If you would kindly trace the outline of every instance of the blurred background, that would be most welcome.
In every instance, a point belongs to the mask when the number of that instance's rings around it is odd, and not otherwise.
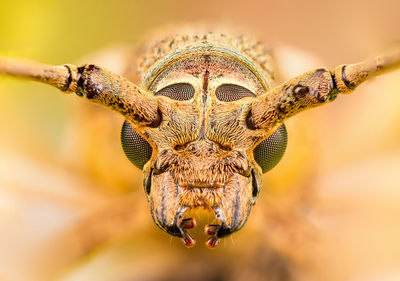
[[[400,280],[400,71],[396,71],[361,85],[353,95],[339,97],[334,103],[303,113],[287,121],[289,136],[288,149],[281,163],[264,177],[264,187],[247,223],[241,231],[223,240],[214,251],[204,247],[205,236],[197,232],[198,246],[187,250],[179,239],[170,237],[154,226],[142,187],[142,175],[124,156],[119,141],[119,133],[123,119],[110,111],[90,105],[74,96],[63,95],[52,88],[32,82],[0,77],[0,280],[204,280],[336,280],[391,281]],[[262,40],[275,47],[283,78],[323,65],[332,68],[339,64],[355,62],[378,52],[400,39],[400,2],[393,0],[369,1],[221,1],[108,1],[0,0],[0,55],[27,58],[53,64],[75,63],[103,49],[122,44],[139,42],[151,29],[175,23],[221,23],[258,33]]]

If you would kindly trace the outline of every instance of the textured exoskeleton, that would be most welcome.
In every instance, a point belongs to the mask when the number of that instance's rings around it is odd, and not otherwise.
[[[262,184],[261,175],[277,164],[284,153],[288,136],[283,121],[304,110],[333,101],[338,95],[350,93],[363,81],[390,68],[398,66],[400,62],[400,53],[398,49],[386,55],[355,64],[339,66],[332,72],[325,68],[312,70],[275,87],[272,54],[261,42],[249,40],[245,37],[210,31],[192,31],[181,33],[175,33],[145,45],[140,50],[141,56],[133,59],[130,67],[137,70],[126,69],[125,78],[93,64],[77,67],[72,65],[50,66],[9,59],[0,59],[0,73],[31,78],[52,85],[65,92],[73,92],[95,103],[101,104],[122,114],[126,119],[122,132],[122,145],[129,159],[138,167],[143,169],[144,187],[155,223],[171,235],[182,237],[187,246],[194,245],[194,240],[186,230],[195,226],[194,219],[183,216],[188,209],[199,207],[213,210],[220,224],[206,226],[206,233],[211,236],[206,243],[211,247],[215,246],[219,239],[243,227],[255,202]],[[140,86],[129,82],[140,76]]]

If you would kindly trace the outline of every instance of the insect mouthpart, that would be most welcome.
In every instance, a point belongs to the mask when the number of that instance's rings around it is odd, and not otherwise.
[[[205,228],[205,233],[210,236],[206,244],[210,247],[216,247],[218,239],[236,231],[242,227],[246,221],[254,201],[254,196],[252,170],[246,159],[238,157],[236,153],[233,153],[235,161],[230,156],[218,160],[202,156],[202,163],[197,157],[186,159],[181,158],[171,151],[168,153],[161,153],[155,164],[157,168],[156,173],[152,173],[151,185],[149,197],[153,219],[159,227],[172,235],[181,237],[185,245],[190,247],[195,245],[195,239],[189,234],[188,230],[194,228],[196,224],[194,218],[185,217],[185,213],[190,210],[200,208],[213,211],[218,224],[208,224]]]
[[[218,206],[214,206],[212,209],[218,222],[205,225],[204,229],[204,233],[210,237],[206,241],[206,245],[210,248],[216,247],[219,242],[219,239],[228,235],[240,229],[243,225],[247,219],[248,212],[244,220],[239,226],[231,227],[226,223],[226,218],[222,209]],[[196,227],[196,220],[192,217],[187,218],[183,218],[185,213],[190,209],[184,209],[183,213],[179,215],[180,219],[178,219],[176,228],[167,228],[167,231],[172,229],[179,230],[180,234],[176,236],[181,237],[183,242],[186,247],[192,247],[196,244],[196,240],[192,237],[188,230],[192,229]]]

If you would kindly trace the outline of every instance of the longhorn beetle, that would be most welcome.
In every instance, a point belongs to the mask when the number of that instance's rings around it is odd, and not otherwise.
[[[246,221],[260,191],[262,174],[274,167],[283,156],[287,142],[287,132],[283,122],[288,118],[304,110],[334,101],[339,94],[349,94],[363,82],[390,69],[400,66],[400,48],[369,60],[337,67],[332,71],[325,68],[310,70],[278,86],[274,86],[274,72],[271,52],[258,41],[253,41],[244,37],[209,31],[168,35],[155,43],[145,44],[141,50],[141,55],[133,59],[140,81],[139,85],[132,83],[131,74],[121,76],[97,65],[89,64],[78,67],[71,65],[54,66],[8,58],[0,58],[0,74],[27,78],[51,85],[66,93],[72,93],[118,112],[126,118],[121,131],[122,146],[126,155],[135,166],[143,170],[144,190],[150,204],[151,212],[155,224],[171,235],[182,238],[186,246],[192,246],[196,243],[187,231],[195,226],[195,219],[183,216],[189,208],[203,207],[214,211],[219,224],[210,224],[205,227],[206,234],[210,236],[206,244],[211,247],[217,246],[218,240],[242,228]]]

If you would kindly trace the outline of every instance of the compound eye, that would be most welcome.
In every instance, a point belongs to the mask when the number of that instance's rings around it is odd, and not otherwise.
[[[193,98],[195,91],[194,87],[190,84],[188,83],[178,83],[176,84],[172,84],[168,86],[167,86],[155,93],[156,96],[160,95],[168,97],[175,100],[181,101],[188,100],[192,98]]]
[[[255,97],[255,94],[253,93],[249,90],[241,86],[233,84],[223,84],[219,86],[218,86],[215,92],[217,98],[221,101],[227,102],[234,101],[238,100],[245,97]]]
[[[262,168],[262,172],[264,173],[270,170],[274,167],[279,163],[283,156],[287,146],[288,136],[286,127],[283,123],[276,131],[263,141],[254,149],[253,153],[255,160],[260,166]]]
[[[152,148],[148,142],[143,138],[133,129],[128,121],[124,121],[121,132],[121,141],[122,147],[127,157],[137,168],[142,169],[146,162],[151,158],[152,152]]]

